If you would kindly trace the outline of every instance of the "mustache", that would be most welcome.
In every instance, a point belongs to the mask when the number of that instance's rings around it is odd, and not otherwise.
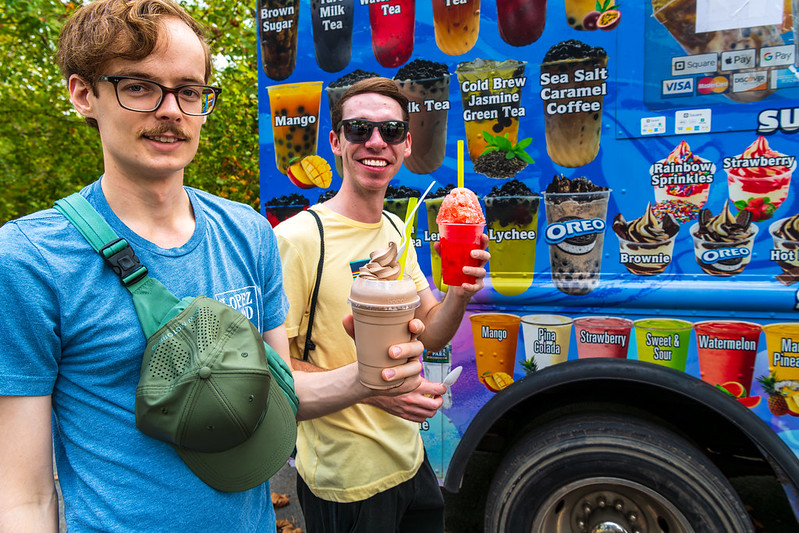
[[[146,137],[161,136],[166,134],[170,134],[183,140],[184,141],[188,141],[192,140],[191,135],[190,135],[178,126],[174,124],[160,124],[159,126],[142,130],[139,131],[139,137]]]

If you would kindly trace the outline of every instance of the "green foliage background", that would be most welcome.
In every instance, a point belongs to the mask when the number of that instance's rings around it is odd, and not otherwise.
[[[28,213],[52,206],[54,200],[80,189],[102,174],[102,153],[98,134],[72,108],[64,81],[54,60],[59,31],[66,19],[82,3],[62,0],[6,0],[0,4],[0,154],[0,224]],[[223,87],[220,103],[205,125],[198,155],[186,171],[185,183],[259,208],[257,73],[255,18],[255,2],[242,3],[234,0],[211,0],[207,2],[179,2],[197,19],[207,27],[209,44],[216,57],[213,83]]]

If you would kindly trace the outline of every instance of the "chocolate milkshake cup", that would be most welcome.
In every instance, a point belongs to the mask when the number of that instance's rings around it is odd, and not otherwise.
[[[386,382],[381,375],[383,369],[401,365],[407,361],[392,359],[388,354],[389,347],[396,344],[410,342],[411,336],[408,325],[420,303],[414,282],[407,274],[402,280],[392,280],[370,279],[358,277],[354,280],[349,299],[354,319],[355,339],[360,381],[366,386],[373,389],[386,389],[398,386],[401,382]]]
[[[579,41],[569,39],[550,48],[540,66],[547,152],[554,163],[566,167],[578,167],[590,163],[598,154],[601,131],[603,100],[607,90],[607,54],[602,48],[589,46]]]
[[[394,79],[399,89],[409,99],[409,130],[412,141],[411,155],[404,160],[405,168],[416,174],[428,174],[438,169],[443,162],[446,152],[448,111],[450,106],[448,97],[449,93],[450,75],[445,64],[420,59],[416,59],[400,69]]]
[[[545,239],[549,246],[552,283],[558,290],[571,295],[581,295],[588,294],[598,286],[600,277],[604,238],[606,213],[610,190],[590,192],[543,193],[547,224]]]

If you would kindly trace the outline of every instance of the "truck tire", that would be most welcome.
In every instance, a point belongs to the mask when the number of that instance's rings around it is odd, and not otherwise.
[[[510,449],[503,459],[490,485],[485,514],[485,532],[490,533],[532,532],[537,533],[589,533],[599,531],[650,533],[708,532],[712,533],[753,532],[753,527],[742,502],[721,472],[702,452],[680,436],[654,423],[628,416],[591,413],[564,416],[528,433]]]

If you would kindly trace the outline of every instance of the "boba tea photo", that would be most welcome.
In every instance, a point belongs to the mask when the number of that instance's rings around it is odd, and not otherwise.
[[[395,68],[407,62],[413,52],[414,42],[415,12],[415,0],[389,0],[369,4],[369,16],[371,31],[372,48],[376,60],[385,68]]]
[[[597,186],[584,177],[571,180],[563,176],[556,176],[543,194],[547,224],[544,237],[549,246],[551,274],[552,282],[557,289],[566,294],[575,295],[588,294],[599,286],[608,200],[611,191],[607,188]]]
[[[535,267],[535,253],[540,195],[531,191],[524,183],[514,179],[507,182],[500,187],[496,185],[484,199],[489,243],[488,248],[491,258],[489,266],[489,275],[492,288],[505,296],[514,296],[524,293],[532,284]]]
[[[261,48],[263,68],[267,76],[276,81],[284,80],[290,76],[295,69],[298,34],[299,0],[259,0],[257,4],[258,20],[258,31]]]
[[[354,6],[354,0],[311,0],[311,8],[314,49],[317,63],[321,69],[327,72],[337,72],[343,69],[349,64],[351,56]]]
[[[450,108],[449,96],[450,76],[447,65],[421,59],[416,59],[400,68],[394,78],[399,90],[409,99],[409,130],[413,144],[412,154],[404,159],[404,166],[410,171],[416,174],[428,174],[436,170],[442,165],[446,153],[448,112]]]
[[[442,272],[441,257],[435,249],[433,243],[440,240],[439,232],[439,228],[436,220],[443,201],[446,196],[455,186],[450,184],[430,193],[424,201],[425,209],[427,217],[428,227],[427,237],[429,241],[431,260],[431,273],[434,284],[439,291],[446,292],[449,287],[442,280]]]
[[[317,154],[318,120],[322,86],[322,82],[312,81],[293,84],[278,85],[267,87],[272,115],[272,125],[277,169],[285,175],[289,166],[294,158]]]
[[[519,117],[526,116],[526,108],[521,105],[523,88],[528,80],[524,74],[526,62],[509,59],[502,61],[478,59],[471,61],[459,63],[456,69],[460,89],[467,145],[470,159],[474,163],[488,145],[483,132],[496,136],[508,135],[508,140],[513,144],[517,143],[519,122]]]
[[[432,0],[433,11],[434,33],[437,46],[444,53],[450,55],[462,55],[469,51],[477,41],[480,25],[480,0]]]
[[[604,49],[571,39],[552,46],[545,55],[540,67],[541,95],[544,107],[544,118],[547,152],[554,163],[571,168],[583,166],[594,160],[599,150],[604,96],[607,92],[607,55]],[[572,96],[576,91],[580,96]]]
[[[505,43],[519,47],[528,45],[538,40],[544,30],[546,20],[547,0],[497,0],[497,23],[500,36]]]

